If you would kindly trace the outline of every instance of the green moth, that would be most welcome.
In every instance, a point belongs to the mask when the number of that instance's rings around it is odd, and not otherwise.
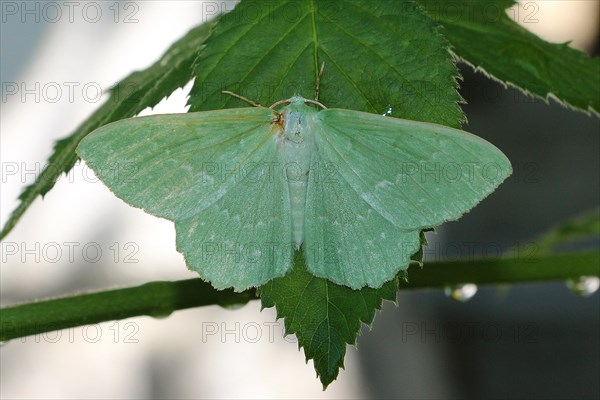
[[[261,285],[274,278],[285,275],[291,269],[294,250],[304,251],[308,270],[315,275],[355,289],[366,286],[377,288],[408,266],[411,255],[418,251],[420,231],[460,217],[493,191],[511,172],[511,164],[501,151],[482,139],[463,131],[443,126],[342,109],[328,109],[316,101],[296,96],[267,108],[260,106],[192,113],[139,117],[108,124],[91,133],[79,144],[77,152],[114,194],[129,204],[176,223],[177,248],[184,256],[188,266],[218,289],[232,287],[237,291]]]

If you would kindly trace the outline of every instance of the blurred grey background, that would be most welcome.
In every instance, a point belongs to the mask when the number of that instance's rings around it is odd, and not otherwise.
[[[358,352],[349,347],[345,372],[323,393],[310,364],[306,366],[293,338],[283,339],[272,309],[259,312],[257,301],[235,312],[215,307],[181,311],[165,319],[139,318],[15,340],[0,348],[0,397],[5,398],[288,398],[533,399],[600,398],[599,342],[600,296],[578,297],[560,283],[479,288],[474,298],[464,304],[449,300],[442,291],[400,292],[397,308],[389,302],[359,339]],[[54,103],[45,96],[5,96],[6,83],[26,84],[26,88],[64,82],[92,83],[106,89],[133,70],[148,66],[176,39],[193,27],[208,8],[200,2],[118,1],[97,2],[103,15],[94,23],[96,6],[87,6],[88,16],[80,13],[88,2],[78,3],[72,23],[66,15],[54,22],[6,12],[9,2],[1,1],[3,13],[0,28],[2,96],[0,151],[2,166],[1,224],[16,205],[17,194],[49,156],[52,143],[74,129],[102,100],[75,90],[73,100],[64,94]],[[600,205],[600,119],[526,97],[464,67],[461,92],[469,104],[463,106],[470,123],[464,128],[488,140],[505,152],[515,167],[515,175],[460,221],[447,224],[431,237],[428,259],[486,253],[491,249],[507,250],[528,242],[564,219],[576,216]],[[20,250],[56,243],[65,252],[67,243],[78,243],[74,259],[64,256],[52,264],[23,254],[3,255],[0,284],[2,305],[90,289],[139,284],[149,280],[193,278],[175,251],[173,225],[128,208],[88,175],[83,165],[78,165],[70,178],[62,178],[44,201],[38,200],[5,242],[16,244]],[[572,45],[599,56],[598,25],[598,1],[523,1],[521,7],[537,6],[536,23],[525,26],[554,41],[575,40]],[[158,112],[183,112],[187,91],[179,91],[153,111]],[[90,243],[97,244],[103,255],[97,259],[78,250]],[[35,2],[50,13],[54,2]],[[132,254],[137,263],[127,263],[125,255]],[[222,8],[234,6],[232,2],[218,2]]]

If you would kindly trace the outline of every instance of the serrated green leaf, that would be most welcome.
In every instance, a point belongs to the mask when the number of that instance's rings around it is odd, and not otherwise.
[[[134,72],[120,82],[111,90],[110,97],[92,116],[76,129],[74,133],[55,144],[53,153],[49,159],[48,165],[37,178],[35,182],[25,188],[19,197],[20,203],[10,216],[0,233],[0,240],[4,238],[12,229],[24,213],[38,196],[43,196],[52,189],[56,181],[62,173],[68,173],[78,159],[75,149],[81,140],[90,132],[101,126],[114,121],[131,117],[148,107],[154,106],[178,88],[183,86],[192,79],[192,65],[198,54],[214,23],[209,23],[196,27],[172,45],[160,59],[146,70]]]
[[[324,61],[325,69],[321,82],[320,100],[327,106],[381,113],[391,108],[391,115],[408,119],[433,122],[456,127],[465,117],[457,104],[461,100],[456,90],[457,70],[447,50],[448,44],[438,33],[433,23],[413,1],[399,0],[368,1],[364,0],[281,0],[275,3],[258,0],[243,0],[231,13],[224,15],[206,43],[206,48],[199,57],[195,83],[190,95],[190,111],[202,111],[244,106],[240,100],[223,94],[221,90],[229,90],[266,105],[296,95],[313,98],[319,69]]]
[[[360,290],[353,290],[348,287],[335,284],[325,279],[315,277],[306,270],[303,251],[296,251],[293,270],[282,278],[275,279],[260,287],[257,292],[261,299],[263,308],[276,307],[278,319],[283,317],[287,334],[295,334],[298,339],[298,346],[304,348],[306,360],[313,359],[316,372],[325,388],[338,377],[339,368],[343,368],[346,344],[354,345],[362,323],[370,326],[375,316],[375,311],[381,309],[383,300],[395,301],[400,280],[408,284],[408,270],[400,271],[396,278],[384,284],[381,288],[375,289],[366,287]],[[428,243],[423,230],[420,234],[421,247],[410,259],[422,266],[423,248]]]
[[[431,17],[444,27],[442,32],[453,46],[453,50],[459,58],[499,80],[546,100],[551,96],[575,108],[588,112],[600,113],[600,58],[592,58],[566,44],[553,44],[543,40],[519,25],[508,16],[505,10],[515,3],[510,0],[464,0],[451,2],[443,0],[419,0]]]
[[[255,0],[243,0],[234,11],[222,17],[206,44],[206,48],[199,57],[195,83],[189,98],[190,112],[244,106],[239,100],[222,94],[222,90],[229,90],[266,105],[296,95],[312,98],[321,62],[325,62],[325,70],[321,83],[320,101],[329,106],[381,113],[391,108],[393,116],[457,126],[464,117],[457,105],[461,100],[456,91],[457,71],[447,51],[448,45],[428,19],[411,1],[392,0],[375,2],[355,0],[347,1],[304,1],[282,0],[275,5]],[[325,387],[332,382],[343,365],[346,344],[354,344],[362,322],[369,325],[384,299],[394,300],[398,282],[397,278],[378,289],[353,290],[313,276],[305,270],[304,261],[298,252],[294,270],[284,277],[270,282],[260,288],[264,308],[275,306],[279,316],[284,318],[287,332],[296,334],[307,358],[314,360],[316,371]]]
[[[372,323],[376,310],[381,308],[383,300],[395,301],[398,284],[397,278],[386,283],[379,289],[364,288],[360,290],[353,290],[348,287],[334,284],[325,279],[315,277],[306,270],[301,250],[297,251],[293,270],[285,276],[274,280],[261,287],[259,291],[263,307],[276,307],[278,318],[284,318],[286,334],[296,334],[299,346],[303,348],[307,360],[313,359],[316,372],[325,388],[337,377],[340,368],[344,367],[343,362],[347,344],[355,345],[357,336],[362,323],[369,325]]]

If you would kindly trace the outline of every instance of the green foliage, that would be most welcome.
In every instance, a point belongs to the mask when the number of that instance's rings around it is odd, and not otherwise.
[[[389,0],[376,2],[359,0],[345,1],[305,1],[283,0],[275,6],[256,0],[245,0],[232,12],[220,18],[196,64],[196,80],[189,99],[190,112],[245,106],[239,100],[223,95],[222,90],[229,90],[267,105],[296,94],[312,99],[321,63],[326,63],[320,87],[320,100],[328,106],[381,113],[391,108],[393,117],[432,122],[458,127],[464,116],[456,104],[461,100],[455,88],[458,73],[446,49],[448,45],[428,18],[411,1]],[[354,343],[361,321],[369,324],[384,295],[377,297],[378,290],[364,289],[356,292],[312,276],[296,263],[295,271],[260,288],[276,306],[279,314],[284,316],[289,331],[297,334],[308,358],[315,358],[315,367],[325,387],[336,377],[345,353],[345,343]],[[316,332],[305,323],[295,321],[286,312],[288,303],[282,301],[287,286],[298,287],[309,277],[313,277],[310,296],[297,299],[307,311],[306,319],[321,319],[320,329],[336,332],[318,346],[310,340]],[[323,298],[328,288],[349,300],[349,308],[338,305],[337,318],[325,318],[306,300],[310,298]],[[352,317],[345,315],[355,308],[357,302],[363,306],[363,313]],[[374,295],[379,301],[362,302]],[[353,320],[355,324],[347,324],[345,317]],[[261,16],[257,18],[247,18],[248,14]]]
[[[298,339],[298,346],[304,348],[306,360],[312,359],[318,376],[325,388],[338,376],[339,368],[343,368],[343,361],[347,344],[355,345],[362,323],[371,326],[376,310],[380,310],[383,300],[395,301],[399,282],[408,283],[408,273],[404,269],[393,279],[377,289],[367,288],[353,290],[348,287],[335,284],[325,279],[316,277],[307,271],[303,252],[299,251],[295,255],[293,270],[284,277],[275,279],[260,287],[259,292],[263,307],[276,307],[278,318],[283,318],[287,334],[295,334]],[[420,237],[421,247],[410,259],[420,264],[423,256],[422,247],[428,243],[422,231]]]
[[[57,142],[54,147],[54,151],[48,161],[48,165],[37,178],[35,182],[25,188],[19,197],[21,202],[11,215],[0,233],[0,240],[4,238],[12,229],[24,213],[38,196],[43,196],[53,188],[56,181],[62,173],[68,173],[74,165],[78,157],[75,151],[80,141],[88,134],[94,130],[108,123],[122,119],[132,117],[146,108],[154,106],[178,88],[182,87],[192,79],[191,67],[211,29],[212,23],[198,26],[172,45],[162,57],[146,70],[135,72],[130,75],[117,84],[110,92],[110,98],[93,115],[77,128],[73,134]]]
[[[584,111],[600,113],[600,59],[590,57],[579,51],[569,47],[568,43],[556,44],[546,42],[516,23],[505,11],[516,2],[509,0],[469,0],[461,1],[429,0],[419,0],[424,6],[429,15],[443,27],[442,33],[451,43],[453,52],[461,59],[506,84],[513,85],[525,92],[547,99],[552,96],[561,102]]]
[[[286,334],[296,334],[299,346],[304,348],[306,360],[313,359],[316,372],[325,388],[337,377],[340,367],[343,368],[343,361],[347,344],[355,345],[357,336],[362,323],[370,325],[374,319],[376,309],[380,309],[383,300],[395,301],[398,284],[398,277],[388,282],[378,289],[364,288],[360,290],[353,290],[348,287],[335,284],[325,279],[315,277],[306,270],[302,253],[297,251],[293,270],[284,277],[275,279],[262,286],[259,292],[263,307],[276,307],[278,318],[284,318]]]
[[[504,10],[514,3],[510,0],[411,1],[407,0],[282,0],[275,2],[243,0],[234,11],[219,18],[216,24],[200,25],[178,41],[149,69],[131,74],[113,89],[110,99],[70,136],[57,143],[47,169],[20,196],[21,203],[0,232],[0,239],[6,236],[38,195],[46,195],[62,172],[68,172],[77,159],[75,148],[88,133],[105,124],[137,114],[195,78],[189,101],[192,112],[243,106],[240,101],[220,93],[228,89],[267,105],[296,94],[312,99],[321,63],[325,63],[320,100],[328,106],[383,114],[390,107],[393,116],[457,127],[465,118],[457,104],[462,101],[455,88],[459,75],[448,50],[463,60],[499,80],[545,99],[551,94],[581,111],[600,112],[599,62],[563,44],[550,44],[529,33],[505,15]],[[369,325],[384,299],[394,300],[398,277],[381,288],[355,291],[309,275],[299,258],[293,272],[260,288],[264,307],[275,306],[289,333],[295,333],[325,386],[334,380],[343,362],[346,344],[354,344],[362,322]],[[252,291],[239,294],[228,291],[218,291],[196,280],[145,286],[17,306],[2,311],[2,340],[64,327],[140,315],[162,315],[181,308],[202,305],[243,303],[256,294]],[[535,281],[597,274],[598,252],[530,260],[522,258],[431,264],[422,271],[411,267],[411,280],[399,287],[436,287],[459,282],[496,283]],[[590,217],[564,225],[541,242],[546,250],[565,240],[599,232],[598,212]],[[84,297],[91,307],[79,306]],[[563,268],[566,262],[573,264],[568,272]],[[497,11],[490,19],[489,7]]]
[[[465,118],[457,104],[461,100],[456,90],[457,71],[447,51],[448,42],[439,35],[434,23],[410,0],[347,0],[341,1],[283,0],[276,3],[252,0],[241,2],[231,13],[224,15],[216,26],[196,64],[196,80],[189,99],[190,111],[201,111],[246,106],[240,100],[221,94],[222,90],[229,90],[267,105],[297,95],[313,99],[319,68],[325,62],[320,99],[326,106],[371,112],[381,114],[391,107],[393,116],[414,120],[432,122],[455,127]]]

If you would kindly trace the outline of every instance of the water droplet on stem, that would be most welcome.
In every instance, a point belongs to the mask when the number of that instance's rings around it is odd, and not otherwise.
[[[463,303],[469,301],[477,293],[478,289],[477,285],[472,283],[464,283],[462,284],[452,285],[444,288],[444,292],[446,296],[456,301]]]
[[[581,276],[576,279],[568,279],[566,282],[568,288],[574,293],[582,297],[588,297],[592,296],[596,292],[597,292],[600,286],[600,279],[595,276]]]

